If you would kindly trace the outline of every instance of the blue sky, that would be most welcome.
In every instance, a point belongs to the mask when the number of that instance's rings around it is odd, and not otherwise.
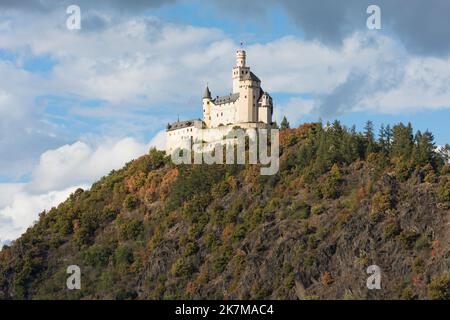
[[[68,30],[66,9],[73,1],[30,0],[26,2],[0,2],[0,191],[0,221],[12,221],[7,230],[0,227],[0,240],[15,237],[39,211],[57,203],[76,187],[89,185],[103,175],[147,151],[150,146],[163,147],[165,125],[175,119],[201,118],[201,98],[207,82],[214,95],[228,94],[231,88],[231,70],[235,62],[234,53],[242,40],[247,51],[248,64],[274,99],[275,117],[279,121],[285,114],[294,126],[305,122],[338,119],[348,126],[355,124],[360,131],[368,119],[376,125],[411,122],[416,130],[432,130],[438,145],[450,143],[450,42],[449,2],[410,0],[406,11],[401,0],[380,0],[382,30],[368,30],[366,26],[368,0],[330,1],[291,0],[246,2],[235,0],[190,1],[132,0],[125,2],[117,0],[77,1],[81,9],[81,30]]]

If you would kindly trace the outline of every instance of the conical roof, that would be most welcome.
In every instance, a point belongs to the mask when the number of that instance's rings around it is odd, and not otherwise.
[[[203,98],[205,99],[206,98],[211,99],[211,93],[208,87],[208,85],[205,90]]]

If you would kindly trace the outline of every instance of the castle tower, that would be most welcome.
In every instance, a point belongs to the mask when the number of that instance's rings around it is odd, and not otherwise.
[[[208,128],[209,126],[210,128],[211,118],[211,99],[212,101],[211,93],[208,86],[207,86],[204,93],[203,98],[203,120]]]
[[[247,74],[250,72],[248,67],[246,67],[246,53],[244,50],[240,49],[236,51],[236,64],[233,68],[232,72],[233,86],[233,93],[237,93],[239,92],[240,82],[245,74]]]
[[[264,92],[260,99],[258,111],[258,121],[271,125],[272,122],[273,106],[272,98],[270,96],[267,92]]]

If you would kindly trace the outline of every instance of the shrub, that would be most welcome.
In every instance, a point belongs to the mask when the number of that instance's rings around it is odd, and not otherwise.
[[[399,234],[398,239],[402,244],[404,247],[410,249],[415,242],[416,240],[419,236],[415,231],[411,230],[404,230]]]
[[[333,279],[330,272],[327,272],[323,273],[321,280],[323,286],[329,286],[333,283]]]
[[[407,287],[403,289],[401,295],[401,299],[406,300],[412,300],[414,297],[413,293],[410,287]]]
[[[133,210],[137,208],[139,204],[139,199],[134,195],[129,194],[125,199],[123,203],[124,208],[128,210]]]
[[[336,199],[340,197],[341,193],[340,188],[341,183],[342,185],[342,177],[339,168],[336,164],[334,164],[330,172],[327,177],[326,176],[325,182],[321,189],[322,193],[325,198],[332,199]]]
[[[437,300],[450,300],[450,275],[441,275],[443,276],[438,276],[434,278],[428,286],[428,294],[430,299]]]
[[[173,276],[185,278],[189,277],[192,273],[193,273],[194,269],[191,263],[185,258],[178,258],[174,263],[171,268],[171,272]]]
[[[416,241],[414,245],[414,249],[416,250],[420,250],[424,249],[429,248],[429,244],[428,237],[425,235],[421,235]]]
[[[243,224],[239,224],[234,230],[232,236],[231,234],[231,238],[233,242],[237,242],[245,238],[246,234],[246,230],[247,231],[244,225]]]
[[[314,215],[319,215],[323,213],[324,211],[325,213],[325,208],[321,205],[314,205],[311,209],[311,213]]]
[[[136,299],[138,295],[136,291],[128,291],[123,289],[119,289],[116,293],[115,295],[115,299],[118,300],[132,300]]]
[[[196,243],[192,242],[189,242],[185,247],[185,249],[183,253],[183,256],[187,257],[196,253],[198,250],[199,249]]]
[[[111,248],[102,245],[96,244],[94,244],[85,251],[82,253],[83,261],[88,265],[96,267],[104,267],[107,265],[112,252]]]
[[[119,235],[122,240],[135,240],[142,234],[144,229],[142,221],[138,220],[129,220],[119,226]]]
[[[395,221],[391,221],[386,224],[384,228],[384,234],[385,238],[389,238],[393,236],[398,236],[401,231],[399,224]]]
[[[450,201],[450,178],[448,177],[443,177],[441,181],[439,186],[438,193],[438,197],[440,201],[445,202]]]
[[[379,221],[388,210],[391,209],[391,199],[390,195],[383,194],[382,192],[376,192],[372,199],[372,204],[371,211],[369,217],[372,222],[376,222]]]
[[[305,219],[309,218],[311,211],[311,207],[307,204],[303,202],[301,202],[293,204],[292,209],[294,213],[294,217],[297,217],[301,219]]]
[[[134,256],[133,251],[129,246],[122,246],[117,249],[115,255],[115,259],[116,265],[123,266],[127,267],[128,266],[132,264],[134,260]]]

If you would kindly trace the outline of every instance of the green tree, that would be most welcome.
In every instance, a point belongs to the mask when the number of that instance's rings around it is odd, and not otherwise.
[[[365,153],[366,157],[367,155],[376,151],[376,146],[374,137],[374,133],[373,122],[369,120],[368,122],[367,120],[365,127],[364,126],[364,131],[365,146],[366,148]]]
[[[335,199],[339,198],[340,194],[340,186],[342,182],[342,178],[340,170],[338,166],[339,165],[334,164],[329,174],[326,179],[324,184],[322,188],[322,193],[325,198],[331,199]]]
[[[436,169],[436,154],[435,152],[436,146],[434,142],[434,137],[432,133],[428,131],[422,134],[421,131],[417,131],[415,138],[415,142],[413,154],[414,158],[415,164],[423,166],[423,165],[430,164]]]
[[[280,128],[282,130],[291,128],[290,127],[290,125],[286,117],[287,116],[284,116],[281,123]]]
[[[412,154],[414,142],[413,138],[412,127],[410,123],[406,126],[402,123],[394,126],[392,130],[393,133],[391,151],[391,156],[396,157],[402,157],[405,159],[410,159]]]
[[[433,278],[432,280],[428,286],[428,290],[429,298],[435,300],[450,300],[450,275],[444,275]]]
[[[379,131],[379,137],[378,141],[380,148],[381,152],[382,152],[385,154],[389,153],[388,152],[388,143],[386,135],[386,129],[384,125],[385,124],[382,124]]]

